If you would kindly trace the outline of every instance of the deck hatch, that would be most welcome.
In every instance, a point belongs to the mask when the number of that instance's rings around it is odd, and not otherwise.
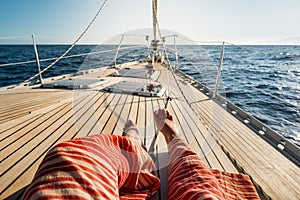
[[[134,82],[122,81],[107,87],[103,89],[103,91],[108,92],[125,93],[134,95],[145,96],[155,96],[155,97],[163,95],[166,89],[165,87],[157,83],[146,83]]]
[[[146,68],[125,68],[120,70],[116,73],[114,73],[110,76],[120,77],[124,77],[139,78],[148,79],[157,80],[160,74],[160,71]]]
[[[106,80],[102,79],[70,79],[68,80],[62,80],[44,84],[41,86],[44,88],[57,88],[74,89],[88,89],[96,87],[101,85],[107,82]]]

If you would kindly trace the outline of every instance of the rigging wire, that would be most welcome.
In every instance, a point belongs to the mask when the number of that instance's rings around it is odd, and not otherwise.
[[[61,59],[65,59],[70,58],[79,57],[91,55],[106,53],[115,51],[115,49],[110,49],[112,50],[106,50],[102,51],[92,52],[80,54],[78,54],[67,56],[62,57]],[[33,60],[31,61],[16,62],[12,63],[0,64],[0,67],[4,67],[16,65],[28,64],[32,63],[36,63],[36,60]],[[143,45],[135,45],[137,46],[123,47],[119,49],[122,50],[138,48],[143,48],[147,46]],[[60,57],[56,57],[54,58],[40,59],[40,62],[43,62],[55,60],[59,58]]]
[[[175,81],[176,84],[184,99],[188,104],[191,108],[192,108],[190,104],[189,103],[189,102],[184,94],[184,93],[179,83],[178,82],[178,81],[175,76],[174,71],[172,66],[171,68],[171,65],[166,48],[165,44],[163,42],[162,45],[163,51],[166,56],[167,62],[168,60],[167,66],[168,64],[169,69],[171,72],[172,76]],[[157,10],[154,9],[155,15],[154,14],[155,19],[154,19],[156,22],[157,30],[159,34],[160,39],[162,42],[162,36],[159,24],[157,17]],[[168,96],[166,99],[166,106],[170,97]],[[154,0],[152,0],[152,3],[155,4]]]
[[[152,4],[155,5],[156,5],[156,7],[156,9],[152,9],[154,10],[153,20],[155,20],[156,24],[155,31],[157,27],[158,34],[159,32],[160,41],[162,41],[162,37],[163,39],[161,32],[157,16],[157,9],[156,11],[157,8],[157,4],[155,2],[155,0],[152,0]],[[168,62],[169,67],[170,65],[170,61],[168,57],[167,51],[166,50],[164,42],[163,45],[162,44],[164,55],[165,55]]]
[[[73,49],[73,48],[78,42],[85,34],[87,32],[101,12],[108,0],[104,0],[100,8],[92,20],[86,28],[81,34],[69,48],[56,60],[40,72],[42,73],[49,69],[50,68],[58,62]],[[36,74],[30,78],[24,81],[23,83],[28,82],[38,76],[39,76],[39,73]]]

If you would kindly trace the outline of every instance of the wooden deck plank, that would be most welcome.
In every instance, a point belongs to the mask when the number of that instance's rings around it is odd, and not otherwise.
[[[59,103],[61,99],[61,95],[50,93],[51,95],[44,93],[37,95],[39,93],[34,93],[31,95],[33,95],[29,101],[29,99],[21,100],[21,102],[15,103],[15,102],[20,100],[19,95],[10,95],[10,99],[11,97],[13,99],[5,106],[1,106],[2,113],[1,111],[0,115],[0,123],[3,123],[10,120],[15,119],[19,117],[27,115],[33,112],[34,111],[42,108],[49,105]]]
[[[15,124],[9,123],[5,123],[0,125],[0,131],[1,129],[0,136],[0,145],[2,141],[12,136],[16,132],[19,130],[21,130],[25,127],[29,125],[42,116],[42,114],[36,114],[32,116],[26,118],[26,120],[20,120],[18,124],[18,122],[13,123]],[[3,147],[2,144],[1,146]]]
[[[282,175],[275,170],[271,173],[264,173],[265,172],[267,168],[269,172],[273,167],[269,165],[270,161],[263,162],[263,159],[269,158],[270,152],[275,152],[270,149],[266,150],[265,146],[270,146],[259,137],[255,140],[259,143],[253,142],[253,133],[250,129],[246,128],[244,124],[241,123],[236,119],[231,118],[229,113],[222,114],[226,116],[220,119],[220,115],[215,115],[214,119],[208,116],[207,122],[209,121],[211,128],[215,129],[215,135],[220,135],[220,127],[212,127],[218,124],[223,124],[220,122],[224,121],[224,118],[228,120],[225,121],[231,123],[230,127],[228,124],[224,125],[225,129],[223,135],[228,135],[228,133],[233,133],[232,137],[227,140],[226,147],[231,145],[233,147],[228,151],[238,156],[237,160],[242,161],[245,156],[243,155],[251,153],[253,157],[247,161],[244,161],[243,166],[247,166],[246,168],[252,167],[252,169],[245,170],[264,188],[264,190],[272,196],[277,196],[273,193],[272,189],[268,189],[270,184],[271,176],[274,176],[274,173],[277,174],[276,179],[281,183],[286,182],[277,178]],[[200,103],[207,106],[203,108],[202,107],[202,111],[210,110],[209,106],[210,102],[209,101],[205,101]],[[238,139],[240,141],[235,145],[231,144]],[[238,137],[237,133],[241,133],[241,131],[246,132],[239,136]],[[294,181],[294,182],[293,185],[299,183],[299,178],[298,181]],[[292,182],[290,178],[287,184],[290,184]],[[262,169],[258,169],[260,165],[264,167]],[[272,188],[276,188],[276,184],[270,187]],[[265,152],[264,156],[261,155],[264,150]],[[263,141],[264,144],[257,145]],[[256,146],[251,149],[251,145]],[[293,188],[293,186],[287,186],[289,188]],[[212,123],[213,119],[216,123]],[[263,173],[263,174],[264,178],[261,178]],[[284,179],[289,177],[285,176]],[[246,146],[242,145],[246,143]],[[237,148],[239,150],[233,150]],[[235,131],[232,130],[234,127]],[[288,162],[282,162],[285,163],[290,163]],[[215,104],[214,106],[219,106]],[[204,119],[206,117],[203,115]],[[259,163],[258,165],[254,163]],[[234,123],[231,121],[235,121]],[[257,160],[254,162],[252,161]],[[253,175],[258,174],[255,176]],[[278,166],[278,164],[275,165]]]
[[[146,121],[145,127],[146,125],[145,136],[146,140],[145,141],[145,145],[147,149],[152,151],[151,146],[152,143],[154,146],[155,130],[155,125],[153,115],[154,110],[153,107],[152,100],[151,98],[147,98],[146,103],[145,117]]]
[[[189,121],[193,121],[195,122],[190,124],[194,127],[193,129],[197,130],[198,128],[198,133],[193,135],[197,139],[198,137],[198,144],[203,150],[201,151],[208,152],[204,154],[209,154],[208,158],[213,159],[209,162],[213,162],[214,163],[211,167],[213,168],[231,172],[237,172],[237,170],[231,161],[230,161],[217,143],[216,139],[212,137],[210,133],[210,129],[206,127],[201,123],[201,119],[204,120],[202,119],[204,118],[200,118],[198,114],[197,116],[194,109],[190,110],[191,108],[190,106],[185,103],[182,103],[182,111],[179,111],[186,114],[191,115]],[[189,84],[184,86],[181,82],[182,87],[184,87],[184,91],[193,91],[193,88],[189,88]],[[206,102],[207,97],[200,97],[200,101],[205,100]],[[190,98],[190,95],[185,97]],[[196,96],[192,95],[195,97],[193,99],[194,101]],[[187,116],[183,118],[187,118],[189,116]],[[210,110],[209,108],[205,111]],[[215,114],[218,115],[220,114]]]
[[[138,107],[139,97],[137,96],[133,96],[133,100],[131,106],[128,117],[128,120],[132,120],[136,125],[137,121],[138,117],[137,118],[138,112]]]
[[[155,171],[157,176],[160,177],[158,176],[159,172],[159,168],[157,166],[157,150],[153,149],[156,147],[154,147],[156,138],[156,126],[154,120],[153,114],[154,110],[153,105],[153,98],[147,98],[146,105],[146,111],[145,115],[146,121],[146,143],[145,145],[148,150],[148,151],[152,157],[154,162],[156,166],[156,170]],[[160,190],[157,192],[156,192],[152,199],[162,199],[160,195]],[[163,183],[161,181],[161,185],[160,187],[161,189]]]
[[[103,121],[103,116],[107,108],[112,101],[115,95],[116,94],[107,93],[106,94],[106,95],[102,102],[101,100],[101,105],[100,102],[97,102],[97,107],[95,111],[96,120],[92,127],[91,128],[87,135],[91,135],[101,133],[101,131],[106,121],[104,119]]]
[[[24,106],[22,105],[32,104],[36,102],[42,102],[52,97],[55,98],[59,98],[61,93],[68,93],[66,92],[61,92],[63,91],[57,92],[52,92],[40,90],[36,90],[36,92],[35,92],[30,88],[26,88],[21,92],[17,92],[17,91],[13,93],[11,92],[2,93],[0,96],[0,101],[2,104],[0,107],[6,112],[12,111],[14,107],[18,108],[22,108]]]
[[[17,103],[9,102],[11,103],[5,106],[1,106],[1,110],[3,111],[0,117],[3,117],[5,112],[5,115],[16,113],[18,111],[28,110],[28,108],[33,108],[37,106],[44,105],[49,102],[55,102],[59,101],[59,100],[55,98],[59,96],[55,95],[57,96],[44,95],[44,93],[41,99],[41,97],[36,97],[37,98],[39,98],[32,101],[25,101]],[[14,97],[14,101],[18,100],[18,95]],[[31,97],[34,98],[35,98],[35,97]]]
[[[203,160],[207,160],[207,163],[211,168],[223,170],[223,168],[221,164],[218,159],[217,159],[213,148],[212,148],[214,144],[209,144],[206,139],[198,136],[201,136],[200,130],[198,129],[197,124],[193,123],[193,121],[190,116],[193,111],[189,109],[189,113],[183,108],[179,108],[179,104],[176,104],[176,112],[181,113],[182,113],[182,116],[180,120],[181,124],[185,125],[185,129],[189,130],[188,142]],[[206,146],[205,153],[203,150],[202,146]],[[185,105],[181,105],[182,107]]]
[[[33,148],[36,143],[31,142],[37,140],[37,138],[41,138],[41,139],[37,141],[42,141],[45,136],[46,138],[46,135],[41,134],[43,131],[51,126],[55,126],[55,122],[65,115],[63,114],[71,110],[71,104],[63,109],[52,118],[51,120],[38,125],[35,129],[29,131],[26,135],[22,135],[19,140],[12,145],[7,146],[3,151],[2,149],[2,153],[0,156],[1,161],[0,166],[0,172],[1,174],[10,168],[10,165],[6,164],[8,163],[14,163],[20,159],[29,151],[30,151],[30,144]],[[5,161],[5,165],[3,164],[4,162],[2,161]],[[22,149],[24,148],[25,150]]]
[[[232,131],[229,133],[236,133],[233,135],[240,135],[241,131],[245,133],[239,137],[244,139],[244,143],[246,144],[258,153],[261,154],[268,154],[267,161],[268,162],[271,160],[278,160],[279,158],[278,156],[279,152],[274,153],[270,153],[271,149],[273,149],[274,148],[267,144],[262,148],[261,149],[262,145],[263,144],[267,142],[260,142],[262,141],[260,137],[254,133],[247,127],[245,125],[241,126],[232,124],[237,119],[233,118],[231,118],[233,120],[227,120],[226,123],[228,127],[232,127]],[[281,162],[274,165],[274,168],[280,172],[278,173],[287,173],[285,174],[290,176],[285,176],[285,177],[288,181],[292,183],[293,182],[295,183],[299,181],[299,179],[300,173],[297,179],[297,175],[296,177],[294,173],[289,173],[289,170],[287,172],[286,169],[298,169],[297,168],[297,166],[289,164],[289,160],[285,157],[281,155],[280,158]],[[238,121],[234,123],[240,124],[238,122]],[[269,146],[266,149],[265,146]],[[226,117],[230,118],[230,116]],[[261,156],[264,157],[265,159],[265,156]],[[230,115],[229,112],[228,115]],[[253,142],[248,142],[251,141]]]
[[[114,132],[118,130],[118,131],[117,135],[121,135],[123,131],[122,128],[124,127],[125,121],[121,118],[122,112],[124,108],[127,98],[128,100],[128,95],[121,94],[123,95],[120,96],[120,100],[118,101],[114,111],[113,110],[113,115],[110,117],[113,119],[109,119],[109,122],[104,131],[104,133],[114,134]],[[121,127],[117,128],[115,128],[119,125]]]
[[[156,125],[155,126],[156,131],[158,131],[157,140],[157,147],[156,147],[158,154],[164,154],[164,153],[169,151],[168,148],[167,144],[164,138],[164,137],[161,132],[157,130]],[[164,99],[160,99],[162,98],[155,100],[153,102],[153,107],[155,110],[159,108],[159,109],[163,109],[165,106],[165,104]]]
[[[16,148],[14,143],[18,143],[18,146],[21,146],[33,137],[34,137],[36,132],[43,130],[45,127],[40,125],[42,124],[49,120],[50,118],[55,116],[56,114],[60,112],[60,113],[64,112],[64,108],[68,106],[66,105],[62,105],[51,111],[41,116],[36,120],[32,122],[27,124],[27,125],[22,127],[22,128],[10,133],[0,142],[1,150],[2,154],[0,156],[0,160],[2,160],[4,155],[8,155],[16,149],[14,148]],[[7,134],[6,132],[5,135]]]
[[[45,139],[51,136],[50,134],[54,133],[57,129],[61,127],[61,125],[65,123],[65,121],[69,120],[72,113],[72,105],[69,103],[67,107],[66,105],[63,109],[51,116],[51,120],[44,120],[44,122],[39,124],[35,129],[29,131],[29,133],[27,134],[12,145],[9,146],[2,151],[1,160],[5,160],[5,165],[1,166],[3,162],[0,163],[1,173],[6,173],[11,167],[16,165],[16,163],[23,159],[32,149],[42,144]],[[75,105],[81,107],[85,105],[86,101],[82,101]],[[6,155],[3,158],[2,155]]]
[[[77,134],[76,137],[83,137],[87,135],[90,133],[93,126],[98,123],[97,118],[95,114],[97,107],[98,109],[99,104],[103,103],[103,102],[106,97],[107,96],[102,93],[98,92],[94,93],[92,93],[88,96],[92,95],[92,99],[89,102],[87,109],[82,111],[85,116],[82,119],[77,121],[76,125],[78,128]],[[76,118],[80,117],[80,114],[77,114],[77,117],[74,118]],[[100,133],[100,130],[97,132]]]
[[[123,128],[125,124],[128,119],[128,115],[130,111],[131,105],[133,100],[133,96],[129,95],[126,95],[124,96],[126,100],[125,99],[124,105],[122,109],[121,113],[119,117],[119,119],[117,123],[113,132],[114,134],[118,135],[122,135],[123,131]]]
[[[106,104],[104,108],[104,112],[103,112],[101,117],[99,121],[100,121],[101,125],[101,133],[109,134],[104,131],[106,126],[109,121],[110,117],[114,114],[113,112],[120,99],[121,95],[122,94],[117,93],[117,94],[110,93],[112,94],[109,94],[113,96],[111,100],[108,104]]]
[[[292,199],[298,196],[299,191],[296,186],[290,183],[285,180],[282,180],[281,174],[276,173],[276,170],[267,163],[263,161],[263,160],[259,158],[254,159],[262,161],[254,167],[247,167],[243,166],[247,173],[251,175],[251,176],[263,189],[267,194],[272,196],[272,198],[279,199],[287,198],[288,199]],[[247,156],[250,151],[238,149],[234,148],[241,143],[233,141],[232,140],[229,144],[228,141],[222,140],[222,142],[226,145],[225,147],[233,154],[235,159],[236,159],[241,163],[248,163],[255,162],[252,156]],[[246,153],[246,155],[242,156],[241,153]]]
[[[110,106],[107,107],[107,112],[105,112],[104,117],[103,119],[107,118],[105,119],[107,120],[103,127],[101,131],[101,133],[110,134],[112,134],[112,131],[114,126],[117,122],[119,114],[116,110],[117,109],[119,104],[121,100],[122,99],[124,99],[125,101],[125,98],[123,98],[122,97],[122,94],[117,94],[113,99],[113,100],[110,105]]]
[[[76,134],[76,128],[74,125],[74,120],[71,115],[61,116],[59,120],[55,122],[61,125],[55,130],[49,129],[45,129],[45,135],[49,135],[47,137],[39,142],[35,141],[35,145],[29,145],[35,148],[30,149],[28,153],[19,160],[17,164],[14,164],[11,170],[4,174],[3,179],[11,180],[14,184],[8,181],[8,185],[4,185],[5,190],[0,190],[6,193],[10,193],[15,192],[15,187],[22,188],[25,183],[25,187],[30,181],[29,177],[33,178],[32,177],[35,171],[30,170],[37,167],[41,159],[49,149],[59,142],[73,138]],[[84,107],[86,101],[81,101],[74,106],[79,106]],[[28,162],[30,165],[30,167],[24,169],[24,166],[28,166]],[[27,173],[30,169],[29,175],[23,175]],[[22,177],[27,181],[25,182],[19,180],[23,180]],[[91,99],[85,98],[89,101]],[[21,186],[16,183],[18,182]],[[31,140],[29,143],[33,142]],[[23,150],[27,148],[24,147]],[[13,177],[17,176],[17,178]]]
[[[28,121],[29,121],[33,118],[39,115],[43,115],[48,112],[49,112],[54,109],[61,105],[62,105],[71,101],[71,100],[76,101],[74,100],[79,99],[83,96],[73,96],[73,98],[70,98],[66,97],[66,98],[59,101],[59,103],[51,105],[48,105],[43,108],[37,110],[33,110],[29,115],[19,117],[13,120],[0,124],[0,130],[3,130],[3,133],[7,131],[15,131],[12,129],[14,129],[20,124],[24,123],[24,124]],[[0,139],[2,136],[2,132],[0,135]],[[10,129],[12,130],[7,130]]]
[[[99,134],[100,130],[97,131],[99,132],[92,132],[92,128],[97,127],[95,124],[98,124],[95,113],[100,106],[97,106],[100,104],[98,103],[103,104],[106,98],[106,96],[102,93],[97,92],[93,91],[89,91],[87,94],[89,101],[85,104],[83,109],[81,108],[80,108],[77,113],[77,109],[75,109],[75,113],[73,117],[75,121],[75,125],[77,128],[77,133],[75,137],[83,137],[88,135],[89,134]]]
[[[100,116],[103,111],[105,106],[104,106],[112,97],[109,93],[105,93],[99,92],[100,97],[95,99],[93,109],[92,107],[93,112],[91,117],[84,126],[83,131],[79,132],[78,137],[89,135],[99,134],[101,130],[100,125],[100,121],[99,123]]]
[[[57,135],[58,134],[53,134],[55,130],[55,129],[59,128],[63,129],[69,129],[69,127],[73,127],[75,130],[71,131],[76,133],[76,130],[73,125],[73,124],[72,120],[68,120],[69,116],[65,116],[67,115],[61,117],[57,123],[57,126],[53,126],[51,127],[46,131],[50,133],[50,136],[48,133],[46,138],[44,134],[42,134],[35,138],[35,140],[31,140],[23,147],[21,151],[15,153],[14,157],[12,157],[8,158],[6,162],[14,163],[12,166],[1,178],[4,183],[10,183],[12,179],[13,180],[17,179],[19,175],[20,172],[23,172],[24,168],[24,166],[28,166],[28,163],[32,163],[33,162],[31,161],[36,159],[36,157],[44,155],[45,151],[45,150],[49,150],[53,143],[63,136]],[[3,191],[5,189],[6,185],[2,184],[4,185],[0,185],[0,191]],[[18,161],[16,164],[15,161],[15,157],[19,157]],[[64,130],[59,131],[64,132]]]
[[[18,172],[19,174],[19,176],[13,180],[10,180],[9,184],[4,185],[7,187],[2,191],[2,192],[0,196],[1,198],[11,200],[22,199],[22,195],[30,182],[31,182],[34,177],[35,173],[37,170],[41,162],[43,157],[38,158],[40,159],[34,160],[36,161],[30,164],[30,165],[27,163],[24,168],[20,171]],[[31,168],[26,168],[28,166]]]
[[[278,152],[274,151],[273,148],[266,143],[262,143],[260,137],[256,135],[252,135],[250,142],[245,140],[240,137],[238,132],[227,132],[227,135],[222,134],[221,141],[224,142],[227,136],[227,144],[225,147],[231,146],[230,150],[233,152],[238,150],[240,153],[246,153],[248,152],[247,156],[243,156],[245,163],[241,162],[243,167],[248,173],[253,174],[257,174],[258,177],[266,177],[262,180],[265,186],[270,184],[267,178],[271,178],[272,175],[279,179],[279,182],[286,183],[283,185],[294,185],[294,190],[297,191],[295,186],[299,183],[300,179],[300,174],[288,173],[292,169],[298,169],[294,164],[285,165],[290,162]],[[272,169],[271,172],[270,177],[266,176],[267,174],[260,175],[266,169]],[[260,150],[262,144],[265,150],[269,150],[268,157]],[[272,164],[269,160],[280,162],[276,165]],[[244,142],[243,144],[237,146],[233,144]],[[234,154],[234,157],[242,157],[239,155]],[[233,141],[228,144],[228,139]],[[276,186],[281,188],[282,190],[283,186]],[[255,142],[255,146],[251,146],[254,144]],[[252,172],[248,171],[252,169]],[[248,153],[251,152],[251,154]]]
[[[45,118],[39,118],[42,120],[34,122],[37,124],[32,124],[31,123],[29,127],[25,127],[28,129],[23,129],[20,131],[22,135],[24,130],[25,134],[20,137],[19,136],[19,140],[16,140],[4,149],[2,150],[3,154],[1,156],[1,161],[6,160],[5,162],[5,166],[1,167],[1,173],[5,171],[7,167],[9,167],[16,161],[17,161],[25,154],[31,149],[29,143],[33,142],[36,138],[41,137],[47,137],[47,134],[43,135],[42,132],[47,131],[48,128],[52,128],[56,124],[60,124],[56,122],[66,115],[66,113],[70,112],[72,108],[72,106],[70,103],[68,104],[58,108],[57,110],[53,110],[53,112],[48,113],[43,117]],[[0,163],[1,166],[3,164],[1,163]]]
[[[139,104],[137,120],[137,124],[139,131],[140,138],[143,144],[145,145],[146,137],[146,114],[145,116],[146,110],[146,97],[139,97]]]
[[[265,154],[269,154],[269,157],[262,156],[266,159],[269,160],[272,155],[277,156],[270,159],[273,159],[278,158],[277,154],[270,154],[270,149],[265,147],[270,146],[259,137],[251,130],[232,116],[231,115],[230,113],[225,113],[225,117],[223,118],[228,119],[225,121],[224,130],[227,133],[232,133],[232,137],[239,138],[240,138],[242,143],[247,145],[249,150],[250,149],[260,154],[264,153]],[[285,164],[290,162],[286,159],[288,158],[282,157],[286,160],[283,162],[276,164],[276,166],[283,166],[283,168],[289,167]],[[217,115],[216,120],[224,120],[222,119],[217,119],[219,118]],[[265,145],[261,145],[261,142],[265,143]],[[221,122],[217,123],[215,124],[221,124],[219,123]],[[264,148],[260,148],[263,146]],[[203,108],[206,109],[208,108]]]
[[[213,168],[219,169],[223,169],[222,165],[211,148],[211,147],[207,149],[209,153],[204,152],[201,148],[200,144],[204,144],[209,147],[210,146],[204,139],[199,137],[197,139],[195,135],[200,136],[200,129],[197,127],[198,123],[192,123],[190,122],[194,122],[193,118],[195,119],[199,118],[194,116],[192,118],[191,115],[194,111],[187,105],[185,105],[183,101],[179,101],[175,100],[174,102],[176,102],[173,107],[175,115],[176,115],[177,121],[180,121],[181,130],[182,130],[187,141],[199,155],[207,165]],[[166,74],[164,70],[161,76],[165,76],[164,79],[166,79],[166,76],[171,76],[171,78],[169,78],[168,83],[174,86],[176,85],[175,81],[170,73]],[[173,93],[176,92],[176,99],[183,99],[181,92],[179,90],[175,90],[173,86],[173,89],[172,87]],[[177,113],[183,114],[181,116],[177,116],[179,115]],[[232,170],[232,164],[229,169]],[[224,153],[220,156],[224,156],[225,154]],[[188,89],[190,88],[185,88]]]
[[[16,184],[16,182],[9,188],[8,189],[9,191],[13,190],[14,191],[18,189],[16,188],[21,188],[25,186],[30,183],[31,179],[28,179],[35,171],[31,168],[35,169],[37,168],[41,160],[44,156],[48,150],[56,144],[62,141],[68,140],[69,139],[73,137],[76,132],[76,129],[71,119],[67,121],[66,120],[60,130],[61,134],[51,134],[48,138],[38,145],[34,146],[38,148],[31,149],[30,154],[29,154],[16,165],[13,166],[13,169],[3,176],[3,180],[9,179],[10,180],[12,179],[22,184],[21,187]],[[24,166],[28,166],[28,163],[30,163],[29,167],[24,170]],[[27,182],[21,182],[23,176],[26,181]],[[15,175],[17,171],[19,175],[19,176],[15,178]],[[29,175],[26,175],[26,173],[29,169]]]
[[[176,117],[178,122],[180,122],[181,127],[185,127],[181,129],[184,129],[187,133],[188,131],[188,135],[185,136],[187,143],[194,147],[194,149],[207,165],[210,165],[209,162],[201,149],[201,145],[200,147],[197,143],[194,143],[195,141],[194,135],[192,134],[198,134],[198,130],[197,129],[194,125],[196,125],[191,121],[189,114],[187,116],[187,113],[182,113],[181,108],[178,108],[182,106],[183,105],[177,105],[181,102],[178,102],[178,100],[173,100],[173,102],[171,104],[171,108],[173,111],[173,113],[177,113],[181,113],[181,116],[178,117],[177,114],[175,114]],[[187,119],[184,117],[188,117]]]

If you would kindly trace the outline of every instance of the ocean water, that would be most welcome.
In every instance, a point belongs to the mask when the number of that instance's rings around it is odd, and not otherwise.
[[[300,46],[236,46],[230,45],[225,47],[225,51],[222,68],[222,74],[219,89],[219,93],[279,133],[288,138],[300,146]],[[188,74],[209,88],[214,89],[218,63],[221,51],[221,46],[215,45],[206,45],[202,46],[192,45],[178,46],[179,60],[179,69]],[[35,57],[34,50],[32,45],[0,45],[0,87],[16,84],[25,80],[37,73],[37,68],[36,63],[23,64],[11,66],[3,66],[3,64],[27,61],[34,61]],[[43,77],[50,77],[70,73],[74,73],[84,69],[101,67],[105,66],[112,65],[114,57],[116,46],[112,45],[103,45],[99,46],[91,45],[78,45],[67,55],[73,55],[94,52],[100,52],[111,50],[110,52],[95,54],[67,59],[63,59],[43,74]],[[59,56],[68,49],[69,45],[38,45],[39,59],[54,58]],[[120,50],[117,63],[127,62],[144,59],[147,54],[148,48],[139,48],[141,49]],[[168,54],[170,61],[174,64],[176,59],[171,50]],[[42,69],[48,66],[54,60],[41,62]]]

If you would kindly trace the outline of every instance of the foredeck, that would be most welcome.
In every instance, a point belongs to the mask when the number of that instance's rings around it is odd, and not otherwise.
[[[125,122],[130,119],[137,123],[145,146],[150,149],[155,137],[155,125],[153,119],[153,111],[164,106],[166,97],[150,97],[140,96],[123,93],[111,93],[100,90],[105,87],[121,81],[142,82],[154,82],[150,79],[105,76],[117,70],[111,69],[104,72],[94,72],[84,75],[84,78],[91,77],[95,78],[100,77],[109,82],[92,89],[71,90],[61,89],[48,89],[31,86],[22,86],[12,89],[0,89],[1,110],[0,117],[0,143],[1,153],[0,157],[1,163],[0,171],[1,177],[0,192],[0,199],[20,199],[26,187],[31,181],[38,167],[46,152],[57,143],[77,137],[103,133],[120,135]],[[157,82],[169,87],[169,95],[173,97],[168,106],[168,110],[173,114],[181,135],[195,150],[209,167],[230,172],[243,172],[249,174],[264,194],[269,196],[273,199],[297,199],[300,195],[299,185],[300,181],[300,168],[294,164],[226,110],[207,96],[180,77],[176,75],[182,91],[178,89],[170,71],[158,64],[155,69],[162,71]],[[156,162],[159,176],[162,182],[161,187],[154,199],[167,199],[167,175],[168,151],[167,146],[161,134],[157,134],[158,139],[154,151],[157,158]],[[145,67],[144,63],[128,66],[136,68]]]

